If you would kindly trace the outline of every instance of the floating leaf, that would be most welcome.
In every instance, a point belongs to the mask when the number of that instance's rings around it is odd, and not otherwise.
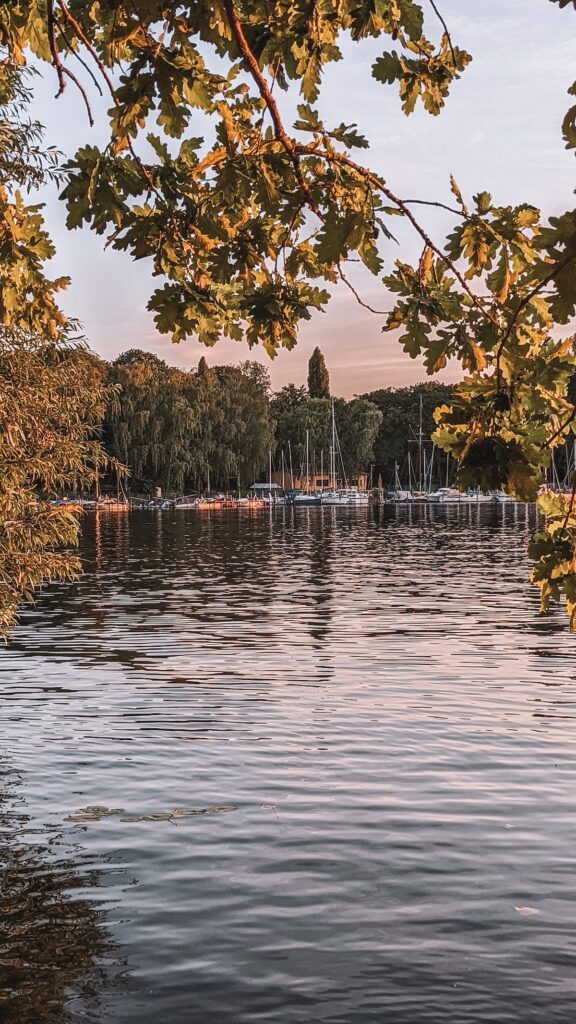
[[[123,808],[111,808],[99,805],[93,805],[82,808],[65,818],[66,821],[80,822],[93,821],[98,821],[105,817],[109,817],[123,813]]]

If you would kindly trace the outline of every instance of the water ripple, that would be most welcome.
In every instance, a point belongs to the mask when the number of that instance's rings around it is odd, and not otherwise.
[[[97,1006],[76,993],[61,1011],[63,1021],[247,1024],[383,1024],[538,1024],[574,1021],[576,1011],[576,892],[573,885],[576,842],[576,661],[561,612],[542,619],[527,579],[525,548],[535,515],[523,505],[495,509],[285,510],[259,516],[146,513],[89,520],[82,545],[86,574],[78,583],[48,589],[24,616],[13,645],[0,656],[1,740],[6,760],[23,778],[27,822],[12,822],[12,835],[22,847],[66,828],[89,872],[105,864],[106,930],[130,968],[113,990],[103,987]],[[53,1023],[38,1003],[35,1024]],[[7,1003],[8,1021],[21,1021]]]

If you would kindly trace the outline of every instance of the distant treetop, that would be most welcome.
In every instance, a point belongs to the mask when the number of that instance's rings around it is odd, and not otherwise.
[[[311,398],[330,398],[330,387],[329,374],[324,357],[320,349],[316,347],[313,352],[308,365],[308,391]]]

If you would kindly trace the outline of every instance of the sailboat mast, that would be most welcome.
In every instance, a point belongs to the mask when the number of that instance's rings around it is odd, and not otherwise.
[[[432,491],[432,479],[434,462],[435,446],[433,444],[428,470],[428,484],[426,489],[428,493]]]
[[[332,477],[331,484],[331,488],[335,490],[337,485],[336,482],[336,437],[335,418],[334,399],[332,399],[332,454],[331,477]]]
[[[293,468],[292,457],[291,446],[291,442],[289,439],[288,443],[289,453],[289,468],[290,474],[291,488],[293,491],[294,487]]]
[[[307,428],[306,433],[306,490],[308,494],[310,490],[309,464],[309,431]]]
[[[270,449],[269,451],[269,497],[270,505],[272,502],[272,454]]]
[[[323,480],[324,476],[323,459],[323,449],[321,449],[320,456],[320,467],[321,487],[321,491],[323,491],[324,487]]]
[[[422,442],[423,436],[423,402],[422,395],[420,395],[419,408],[419,422],[418,445],[418,487],[421,493],[423,489],[423,446]]]
[[[556,490],[560,490],[558,474],[555,459],[554,452],[552,449],[551,456],[551,473],[552,489]]]

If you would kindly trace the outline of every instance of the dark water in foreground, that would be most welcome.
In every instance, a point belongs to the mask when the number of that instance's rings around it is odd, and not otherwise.
[[[12,1024],[59,1024],[66,1021],[112,1024],[312,1024],[462,1024],[480,1022],[543,1024],[576,1021],[576,646],[560,614],[542,620],[526,576],[525,541],[532,523],[525,507],[372,512],[316,509],[249,514],[146,513],[90,520],[83,545],[87,574],[78,584],[51,589],[25,617],[12,648],[0,653],[0,944],[0,1018]]]

